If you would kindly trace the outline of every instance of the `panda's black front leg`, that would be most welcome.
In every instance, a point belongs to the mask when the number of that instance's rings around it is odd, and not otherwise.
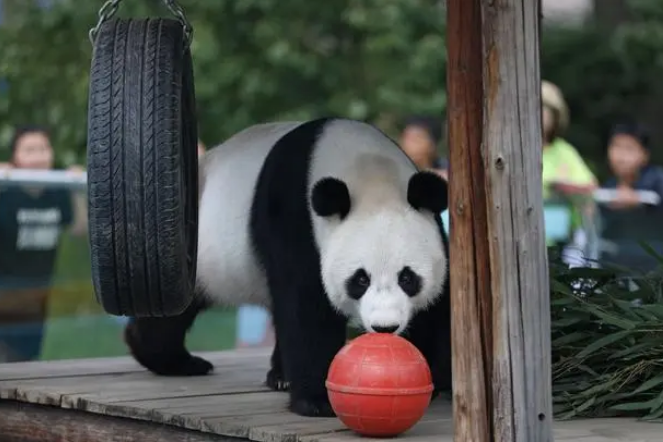
[[[335,417],[328,398],[325,382],[332,360],[345,343],[346,320],[331,308],[321,287],[301,290],[296,290],[297,282],[292,282],[290,287],[284,287],[282,291],[273,293],[275,302],[274,315],[277,339],[282,360],[285,377],[289,382],[290,400],[289,409],[298,415],[316,417]]]
[[[434,385],[433,398],[441,392],[451,392],[452,386],[451,320],[450,301],[449,296],[445,295],[436,301],[428,310],[420,312],[414,317],[404,336],[420,350],[426,359],[430,367]]]
[[[284,369],[283,371],[282,357],[278,340],[277,338],[275,344],[271,358],[271,367],[266,378],[266,385],[271,389],[275,391],[288,391],[289,387],[289,382],[285,376]]]

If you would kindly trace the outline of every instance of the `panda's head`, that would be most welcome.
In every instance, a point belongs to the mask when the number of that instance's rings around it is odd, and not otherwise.
[[[376,181],[377,193],[364,188],[352,195],[345,182],[335,178],[322,178],[314,184],[311,196],[311,205],[315,213],[324,219],[326,224],[325,240],[320,246],[322,281],[331,304],[368,332],[404,333],[415,313],[428,307],[442,293],[447,274],[447,258],[441,232],[436,220],[447,207],[447,187],[445,181],[432,172],[417,172],[409,179],[406,192],[396,186],[384,188],[384,182]]]

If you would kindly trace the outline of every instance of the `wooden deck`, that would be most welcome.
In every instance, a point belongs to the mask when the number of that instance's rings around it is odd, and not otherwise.
[[[129,358],[117,358],[0,364],[0,434],[12,441],[96,441],[181,441],[185,442],[226,441],[237,438],[261,442],[348,442],[358,438],[335,418],[302,418],[286,411],[287,394],[268,391],[262,384],[269,359],[269,349],[247,349],[207,354],[217,367],[213,376],[190,378],[167,378],[150,375]],[[626,419],[597,419],[555,423],[555,441],[601,442],[618,441],[641,442],[663,441],[663,425]],[[426,415],[413,429],[400,437],[413,442],[452,442],[451,404],[443,400],[435,400]]]

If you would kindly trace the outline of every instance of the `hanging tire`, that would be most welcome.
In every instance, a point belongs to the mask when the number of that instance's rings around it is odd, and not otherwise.
[[[116,315],[161,317],[176,315],[184,311],[192,299],[196,273],[198,209],[197,128],[192,61],[181,23],[168,19],[111,19],[102,25],[96,38],[91,66],[88,117],[88,167],[89,231],[93,285],[97,299],[108,313]]]

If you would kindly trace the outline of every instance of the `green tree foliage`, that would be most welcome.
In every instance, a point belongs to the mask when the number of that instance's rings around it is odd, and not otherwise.
[[[302,0],[180,0],[195,28],[193,50],[201,138],[208,144],[214,144],[247,125],[267,120],[301,118],[331,114],[370,120],[393,132],[400,117],[416,111],[443,115],[446,108],[446,57],[443,1],[435,0],[337,0],[326,2],[309,2]],[[615,28],[591,21],[581,27],[548,26],[544,29],[541,52],[542,75],[561,86],[571,107],[572,121],[567,136],[602,178],[607,174],[604,148],[607,131],[614,122],[626,118],[639,118],[653,126],[656,145],[663,141],[663,126],[657,122],[663,110],[663,2],[656,0],[627,0],[628,19]],[[37,0],[5,0],[5,20],[0,29],[0,77],[10,85],[4,94],[0,86],[0,159],[6,157],[6,142],[11,125],[23,122],[43,123],[52,127],[61,162],[81,161],[85,150],[88,74],[92,49],[86,34],[95,23],[102,0],[52,0],[49,9],[39,8]],[[171,16],[160,0],[122,0],[119,16]],[[655,159],[663,164],[663,151],[655,149]]]
[[[338,0],[327,2],[309,2],[301,0],[188,0],[181,3],[194,27],[193,51],[201,138],[208,144],[217,143],[230,134],[250,124],[267,120],[300,118],[331,114],[382,122],[389,128],[403,113],[429,112],[441,115],[445,106],[444,75],[445,58],[443,9],[437,0]],[[43,123],[52,127],[61,162],[82,161],[85,149],[88,76],[92,49],[86,33],[96,20],[101,1],[54,0],[48,9],[39,8],[35,0],[3,0],[7,3],[4,23],[0,30],[0,75],[8,84],[8,90],[0,95],[0,145],[5,146],[11,125],[23,122]],[[160,0],[124,0],[119,9],[119,16],[170,16]]]
[[[627,2],[629,20],[614,28],[603,26],[601,22],[591,21],[584,26],[576,28],[554,27],[544,29],[542,45],[542,75],[560,86],[563,90],[571,110],[571,125],[567,136],[580,151],[597,173],[603,177],[607,174],[605,151],[608,131],[615,122],[627,119],[637,119],[648,124],[653,131],[655,146],[663,142],[663,127],[658,120],[663,112],[663,12],[663,2],[656,0],[631,0]],[[663,164],[663,155],[660,149],[653,149],[654,160]]]

